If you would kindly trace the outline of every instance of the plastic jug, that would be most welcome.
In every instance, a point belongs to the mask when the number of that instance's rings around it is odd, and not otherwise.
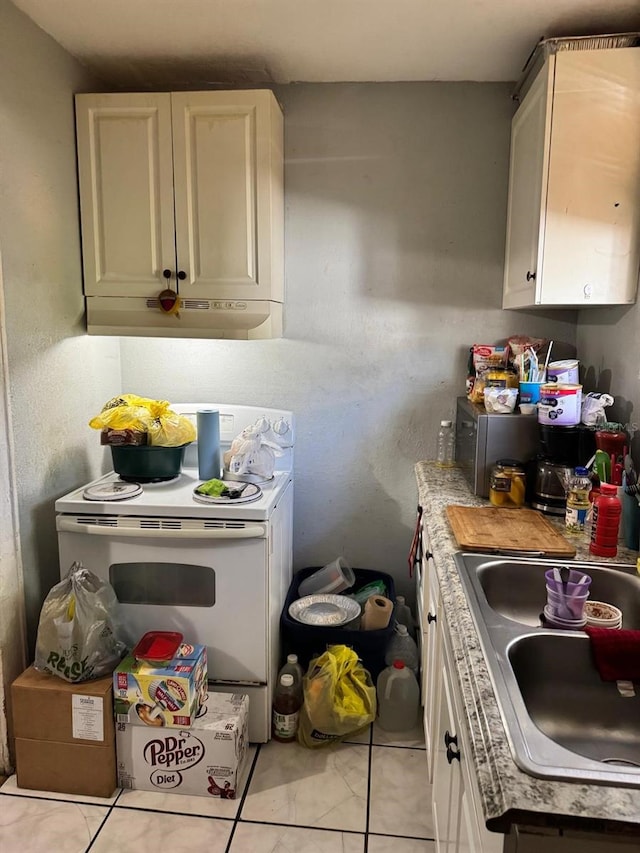
[[[395,660],[393,665],[385,668],[379,675],[377,685],[378,707],[379,716],[378,722],[382,729],[396,732],[407,731],[413,728],[417,723],[420,700],[420,690],[415,676],[404,664],[402,660]]]
[[[417,675],[419,667],[419,655],[416,643],[409,634],[406,626],[401,624],[396,624],[393,634],[389,642],[385,655],[385,663],[389,666],[393,665],[395,661],[400,660],[411,670],[414,675]]]
[[[398,624],[402,624],[406,626],[411,637],[415,639],[415,625],[410,607],[406,603],[405,596],[397,595],[393,611],[393,616]]]

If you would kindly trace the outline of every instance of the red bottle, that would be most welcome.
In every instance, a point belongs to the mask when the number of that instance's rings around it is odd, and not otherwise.
[[[617,552],[618,531],[621,513],[621,503],[617,496],[617,488],[614,484],[602,483],[600,489],[600,494],[594,499],[591,532],[591,538],[589,549],[591,554],[604,557],[615,557]]]

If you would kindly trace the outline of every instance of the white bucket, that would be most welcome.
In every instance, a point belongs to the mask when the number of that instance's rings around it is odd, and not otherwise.
[[[582,386],[578,384],[547,383],[541,387],[541,397],[538,406],[538,423],[555,426],[572,426],[580,423],[581,416]]]
[[[547,370],[547,382],[551,383],[578,384],[579,380],[579,361],[574,359],[569,359],[565,360],[557,361],[549,363]]]

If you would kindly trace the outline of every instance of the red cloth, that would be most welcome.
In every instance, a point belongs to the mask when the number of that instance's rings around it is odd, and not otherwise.
[[[609,629],[588,626],[584,629],[589,636],[596,666],[602,679],[606,681],[616,681],[620,680],[635,681],[640,681],[640,630]]]

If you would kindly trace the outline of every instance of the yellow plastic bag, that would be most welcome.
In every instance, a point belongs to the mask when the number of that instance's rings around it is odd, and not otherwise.
[[[343,740],[371,723],[376,716],[376,692],[369,673],[363,666],[355,651],[345,645],[335,645],[310,663],[308,671],[303,680],[304,701],[300,716],[297,738],[302,745],[312,748],[323,746]]]
[[[89,421],[89,426],[98,430],[123,430],[127,429],[148,433],[148,444],[159,446],[178,446],[192,442],[196,437],[196,428],[189,419],[172,411],[168,401],[145,398],[130,394],[124,394],[107,401],[100,414]]]

